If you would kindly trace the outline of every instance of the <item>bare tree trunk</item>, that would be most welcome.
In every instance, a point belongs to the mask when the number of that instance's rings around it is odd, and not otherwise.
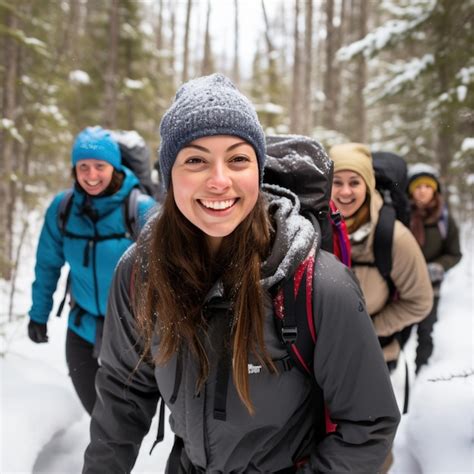
[[[326,0],[326,50],[325,61],[326,65],[323,84],[325,97],[323,116],[323,123],[326,128],[335,129],[334,110],[334,97],[335,93],[334,88],[334,76],[335,72],[334,68],[335,44],[335,29],[333,24],[334,10],[334,0]]]
[[[277,67],[275,55],[275,48],[271,39],[270,30],[270,26],[265,6],[264,0],[261,0],[261,3],[264,17],[265,27],[265,38],[267,47],[268,65],[268,78],[270,95],[270,99],[273,103],[277,100],[275,91],[278,89],[279,79],[277,75]]]
[[[171,52],[170,56],[169,65],[171,71],[175,72],[176,68],[175,59],[176,61],[176,10],[174,1],[170,0],[169,8],[171,9],[170,28],[171,35],[170,40],[170,46]],[[177,76],[177,74],[173,74],[173,78]]]
[[[111,0],[110,18],[109,39],[109,45],[107,53],[107,64],[105,76],[105,90],[104,123],[106,127],[115,129],[116,125],[118,86],[118,50],[120,29],[119,4],[119,0]]]
[[[232,76],[235,84],[239,84],[240,80],[239,54],[239,19],[238,0],[234,0],[234,15],[235,13],[234,22],[234,50],[233,71]]]
[[[133,97],[133,94],[130,90],[126,96],[126,109],[127,124],[126,126],[128,130],[135,130],[135,109],[134,107],[135,101]],[[132,75],[132,68],[131,68],[133,61],[131,44],[130,41],[127,41],[126,46],[126,77],[131,79]]]
[[[303,103],[304,107],[303,118],[304,119],[303,132],[304,135],[310,135],[312,127],[312,47],[313,25],[313,0],[306,0],[305,11],[305,55],[304,84]]]
[[[314,118],[317,125],[323,125],[324,121],[324,101],[320,101],[320,93],[324,91],[325,67],[324,60],[325,42],[317,34],[315,39],[316,43],[314,47],[315,53],[314,61],[315,71],[315,77],[314,86],[318,93],[317,110]],[[323,5],[320,3],[316,3],[317,15],[316,30],[321,31],[324,27],[325,18]]]
[[[357,59],[356,80],[356,107],[355,111],[357,119],[355,123],[355,134],[357,141],[364,142],[367,140],[366,107],[365,108],[364,90],[367,78],[366,61],[364,55],[360,54]],[[367,0],[360,0],[359,11],[358,24],[359,38],[364,38],[367,33],[368,4]]]
[[[445,106],[442,115],[438,117],[437,130],[436,154],[439,165],[441,178],[442,178],[444,191],[447,199],[449,195],[449,173],[450,164],[453,157],[453,130],[455,126],[456,120],[449,106]],[[449,84],[449,79],[448,72],[445,61],[441,57],[435,64],[437,65],[438,87],[439,91],[444,91],[448,90]]]
[[[159,0],[158,21],[156,32],[156,49],[159,51],[163,49],[163,0]]]
[[[1,251],[0,256],[0,277],[8,280],[11,278],[12,250],[12,224],[11,220],[13,203],[12,194],[13,154],[13,141],[8,131],[0,131],[0,247]],[[16,87],[18,60],[18,42],[10,35],[5,38],[4,49],[4,72],[2,106],[2,120],[14,126],[15,122],[16,96],[17,98]],[[18,20],[16,15],[12,12],[6,12],[6,27],[12,31],[18,29]]]
[[[191,14],[192,4],[192,0],[188,0],[187,4],[186,17],[185,31],[184,44],[183,67],[182,76],[182,81],[183,83],[187,81],[189,77],[188,67],[189,59],[189,46],[190,26]]]
[[[339,114],[341,85],[341,65],[336,61],[334,61],[333,70],[333,114],[335,127],[339,123],[338,118]],[[347,0],[341,0],[340,9],[340,23],[336,34],[334,54],[340,49],[344,41],[347,21],[347,17],[346,13],[347,7]]]
[[[209,26],[210,28],[210,21],[211,7],[210,0],[208,0],[207,9],[206,23],[204,39],[204,52],[202,66],[202,75],[208,75],[212,72],[213,68],[212,62],[211,41]]]
[[[69,0],[69,15],[68,20],[62,33],[63,38],[61,43],[59,46],[58,56],[59,62],[65,56],[66,58],[70,58],[76,61],[79,61],[78,52],[78,43],[77,38],[80,31],[80,0]]]
[[[294,33],[293,37],[294,45],[294,51],[293,56],[294,60],[293,64],[292,91],[292,97],[290,107],[290,133],[301,133],[302,126],[301,125],[302,120],[301,73],[302,68],[301,59],[300,32],[299,34],[300,3],[300,0],[295,0],[294,23]]]

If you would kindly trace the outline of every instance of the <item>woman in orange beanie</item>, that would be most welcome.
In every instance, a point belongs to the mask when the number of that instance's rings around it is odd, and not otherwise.
[[[416,357],[416,374],[427,363],[433,351],[433,344],[432,335],[433,327],[437,320],[437,311],[441,284],[444,278],[444,273],[458,263],[462,257],[460,246],[458,228],[443,199],[437,170],[428,164],[418,163],[409,168],[409,182],[408,189],[412,209],[411,213],[410,228],[420,246],[427,263],[434,294],[433,306],[428,316],[419,323],[417,328],[418,342]]]

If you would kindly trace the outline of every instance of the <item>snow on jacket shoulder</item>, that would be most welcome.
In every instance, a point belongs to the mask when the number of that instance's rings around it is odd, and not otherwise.
[[[432,289],[424,257],[418,244],[412,233],[399,221],[395,221],[392,250],[392,265],[391,278],[397,290],[397,299],[391,300],[388,285],[375,266],[357,265],[357,262],[374,262],[373,243],[375,229],[383,202],[379,194],[375,191],[371,200],[371,229],[369,235],[362,242],[352,242],[352,252],[353,270],[359,281],[367,303],[367,309],[373,320],[377,336],[389,336],[401,330],[405,327],[418,322],[427,316],[431,308],[433,300]]]
[[[209,377],[198,398],[195,393],[197,368],[191,355],[184,350],[180,387],[175,403],[170,402],[176,375],[176,357],[164,366],[154,366],[143,361],[137,368],[141,347],[130,308],[130,277],[137,252],[135,245],[122,258],[115,273],[105,325],[100,367],[96,381],[98,396],[91,422],[91,441],[85,453],[84,473],[115,472],[130,472],[136,460],[142,439],[148,430],[160,395],[168,405],[172,430],[183,440],[186,453],[192,463],[207,472],[218,473],[234,472],[239,473],[273,472],[293,466],[298,459],[309,457],[303,472],[377,472],[389,451],[399,420],[399,413],[392,390],[387,369],[358,285],[349,271],[332,256],[322,251],[318,252],[315,263],[314,292],[315,323],[318,333],[315,354],[315,378],[323,390],[331,415],[338,426],[335,432],[316,445],[314,438],[314,413],[312,387],[309,378],[295,369],[273,375],[263,368],[249,374],[250,393],[257,413],[251,417],[240,400],[233,384],[228,387],[226,421],[216,420],[213,415],[216,357],[209,357],[211,364]],[[272,200],[276,230],[274,252],[262,266],[264,288],[279,281],[294,270],[318,237],[307,225],[307,221],[294,214],[290,199]],[[266,347],[272,359],[280,359],[287,355],[275,327],[272,303],[269,295],[265,302],[266,316],[264,329]],[[206,350],[212,353],[216,341],[223,337],[215,318],[210,315]],[[157,345],[151,348],[155,356]],[[250,358],[249,363],[258,363]]]

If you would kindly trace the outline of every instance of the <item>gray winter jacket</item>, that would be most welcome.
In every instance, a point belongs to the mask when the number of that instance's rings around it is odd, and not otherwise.
[[[227,421],[215,420],[213,413],[217,358],[215,351],[223,334],[217,317],[209,315],[208,348],[211,364],[210,375],[200,394],[195,393],[197,368],[190,354],[184,354],[180,387],[176,401],[170,404],[176,376],[176,357],[164,367],[143,363],[136,369],[141,349],[134,327],[134,319],[130,309],[129,283],[132,267],[139,250],[135,246],[124,255],[118,266],[110,295],[101,356],[101,365],[96,380],[98,395],[91,422],[91,441],[85,453],[84,473],[129,473],[135,462],[143,437],[147,433],[161,395],[171,412],[170,425],[175,434],[182,438],[187,456],[202,473],[270,473],[294,466],[297,461],[308,457],[308,463],[293,472],[352,472],[374,473],[379,470],[391,447],[400,416],[385,363],[359,288],[350,271],[327,252],[318,251],[315,262],[313,304],[317,339],[314,355],[314,378],[323,391],[326,404],[337,430],[316,444],[311,379],[296,369],[273,374],[263,368],[249,371],[250,394],[256,413],[251,417],[240,400],[231,379],[227,390]],[[299,203],[293,194],[274,188],[267,196],[276,234],[272,253],[262,267],[263,286],[266,291],[293,272],[320,238],[309,222],[299,215]],[[286,352],[275,329],[272,302],[269,294],[266,301],[265,345],[274,360],[285,358]],[[208,301],[222,294],[218,283],[208,295]]]

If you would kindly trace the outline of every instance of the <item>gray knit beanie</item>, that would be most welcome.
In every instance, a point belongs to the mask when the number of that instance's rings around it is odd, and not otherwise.
[[[159,158],[162,181],[167,189],[169,188],[172,167],[179,152],[184,146],[197,139],[203,137],[217,135],[227,135],[238,136],[251,144],[256,152],[260,175],[260,183],[262,183],[265,158],[265,136],[253,105],[235,86],[227,77],[221,74],[213,74],[192,80],[182,85],[177,92],[173,103],[161,119],[160,130],[161,140],[159,154]]]

